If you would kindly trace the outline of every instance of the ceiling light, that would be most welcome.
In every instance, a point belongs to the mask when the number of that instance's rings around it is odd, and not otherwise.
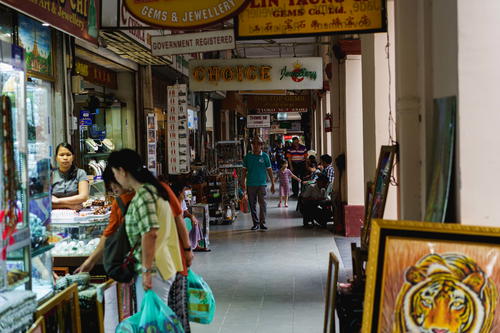
[[[42,23],[42,26],[50,26],[50,24],[48,23]]]

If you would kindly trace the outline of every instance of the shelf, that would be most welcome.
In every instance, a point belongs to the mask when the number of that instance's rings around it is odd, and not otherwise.
[[[110,152],[104,152],[100,153],[88,153],[82,154],[83,159],[84,158],[101,157],[106,157],[110,155],[112,153]]]
[[[23,229],[16,231],[13,235],[13,237],[15,241],[15,243],[7,247],[7,252],[11,252],[20,249],[29,245],[31,245],[31,237],[29,228],[23,228]]]
[[[28,276],[18,281],[11,285],[7,285],[2,291],[12,290],[20,286],[29,282],[30,278],[29,274]]]
[[[49,197],[50,195],[50,193],[46,192],[44,193],[40,193],[32,195],[29,196],[30,200],[34,200],[42,198]]]
[[[33,258],[42,254],[46,252],[51,250],[54,246],[55,245],[50,244],[41,247],[35,250],[32,250],[31,257]]]

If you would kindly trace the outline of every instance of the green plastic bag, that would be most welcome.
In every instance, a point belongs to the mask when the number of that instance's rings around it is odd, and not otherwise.
[[[142,302],[140,311],[137,313],[121,322],[116,329],[115,333],[140,333],[145,332],[160,333],[184,333],[184,330],[176,315],[152,290],[146,291]]]
[[[188,275],[188,316],[190,321],[202,324],[210,324],[214,318],[216,307],[215,299],[213,293],[207,283],[198,275],[191,270],[189,270]]]

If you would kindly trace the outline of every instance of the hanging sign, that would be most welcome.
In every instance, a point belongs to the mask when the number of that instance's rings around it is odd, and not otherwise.
[[[341,33],[357,33],[386,31],[385,6],[385,0],[330,0],[326,1],[312,0],[253,0],[248,7],[237,16],[236,23],[237,39],[256,39]]]
[[[156,138],[157,132],[157,118],[155,113],[148,113],[146,121],[147,125],[147,156],[148,162],[147,166],[148,170],[152,172],[155,175],[157,175],[157,136]]]
[[[243,9],[248,4],[249,0],[171,0],[123,0],[131,14],[141,21],[154,26],[186,30],[198,28],[229,19]]]
[[[253,111],[257,113],[269,113],[292,112],[307,112],[311,104],[310,95],[286,95],[282,96],[262,95],[252,95],[247,97],[247,109]]]
[[[226,91],[249,90],[264,90],[287,89],[291,90],[320,89],[323,87],[323,63],[321,57],[305,57],[303,58],[265,58],[243,59],[231,59],[191,60],[189,63],[189,83],[191,91],[210,91],[219,90]]]
[[[157,56],[194,53],[233,49],[235,48],[234,30],[220,30],[218,31],[211,31],[198,33],[155,36],[152,37],[152,55]]]
[[[111,89],[117,89],[117,73],[106,68],[90,63],[76,57],[75,64],[75,72],[83,77],[85,81],[87,81],[98,85],[107,87]]]
[[[271,119],[270,115],[248,115],[247,118],[247,128],[267,128],[271,127]]]
[[[100,0],[70,0],[72,1],[60,0],[56,1],[52,0],[1,0],[1,2],[6,4],[13,8],[22,12],[54,27],[76,37],[89,41],[97,45],[98,30],[99,26],[98,18],[100,17],[99,10],[101,7]]]
[[[167,87],[168,104],[167,115],[167,130],[168,173],[174,175],[188,173],[190,170],[190,158],[189,135],[188,122],[187,99],[187,84],[177,84],[172,86]]]

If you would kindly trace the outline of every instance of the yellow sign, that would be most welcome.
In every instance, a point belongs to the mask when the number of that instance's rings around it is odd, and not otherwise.
[[[124,0],[125,5],[130,13],[142,22],[155,26],[187,30],[213,24],[220,21],[225,20],[235,15],[247,5],[250,0]]]
[[[247,8],[237,16],[237,39],[259,39],[263,37],[279,37],[354,32],[354,33],[386,31],[385,10],[385,0],[252,0]]]

